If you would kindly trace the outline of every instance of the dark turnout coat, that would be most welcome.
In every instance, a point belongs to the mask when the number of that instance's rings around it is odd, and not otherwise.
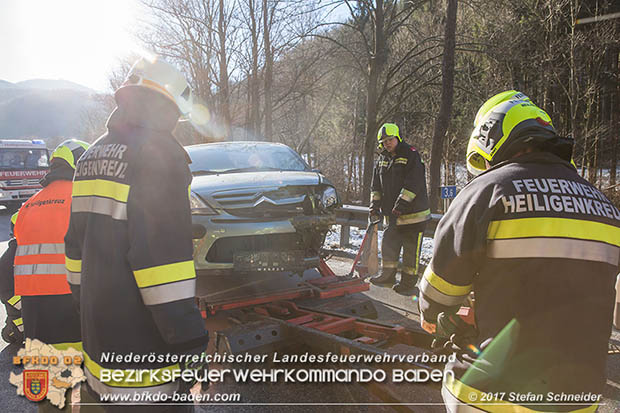
[[[399,210],[401,214],[396,221],[397,225],[403,225],[414,224],[431,220],[430,212],[426,186],[425,167],[418,152],[411,146],[404,142],[399,142],[394,155],[385,150],[380,155],[375,166],[371,186],[371,209],[379,210],[386,216],[390,216],[393,208]]]
[[[455,312],[471,290],[475,291],[475,314],[479,333],[476,344],[482,348],[486,362],[477,364],[464,379],[465,365],[455,365],[456,380],[447,380],[448,389],[457,399],[470,404],[469,391],[542,394],[546,400],[548,392],[556,394],[602,393],[605,382],[605,365],[612,321],[615,282],[620,258],[620,211],[599,191],[579,175],[569,163],[550,153],[541,152],[524,155],[497,165],[475,179],[460,192],[439,224],[435,235],[434,254],[421,282],[420,306],[425,323],[435,323],[439,312]],[[555,412],[576,409],[561,405]],[[486,406],[486,411],[495,411],[493,406]],[[546,412],[550,406],[542,406]]]
[[[147,374],[138,382],[106,380],[100,376],[101,369],[142,369],[157,370],[157,377],[163,377],[163,370],[179,370],[179,362],[163,357],[167,354],[181,354],[206,349],[207,336],[203,321],[195,302],[195,273],[192,256],[191,221],[188,190],[191,180],[187,154],[171,134],[178,118],[171,107],[159,112],[152,105],[164,99],[149,90],[138,89],[132,94],[123,95],[118,107],[108,120],[108,131],[88,149],[77,164],[74,182],[70,226],[65,238],[68,279],[75,298],[79,301],[85,361],[84,365],[88,383],[99,394],[121,394],[142,391],[170,393],[178,389],[179,381],[153,380]],[[147,356],[151,353],[162,358],[120,358],[129,354]]]

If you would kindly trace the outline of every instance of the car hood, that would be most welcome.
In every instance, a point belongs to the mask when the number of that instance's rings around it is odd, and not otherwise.
[[[192,181],[191,187],[192,191],[202,195],[212,194],[212,193],[230,190],[269,188],[276,188],[286,186],[310,186],[317,185],[323,181],[322,176],[315,172],[297,171],[263,171],[259,172],[248,172],[213,175],[195,176]]]

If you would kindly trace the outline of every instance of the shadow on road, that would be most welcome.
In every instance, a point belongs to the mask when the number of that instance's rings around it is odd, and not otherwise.
[[[9,382],[10,371],[16,374],[21,374],[22,369],[13,365],[12,360],[17,353],[20,347],[14,344],[9,345],[0,352],[0,410],[4,412],[37,412],[37,404],[26,399],[25,397],[17,395],[16,391],[16,387]]]

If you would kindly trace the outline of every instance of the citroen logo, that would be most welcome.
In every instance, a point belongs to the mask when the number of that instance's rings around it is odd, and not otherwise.
[[[257,206],[264,202],[267,202],[273,205],[276,205],[277,203],[271,199],[263,195],[254,203],[254,206]]]

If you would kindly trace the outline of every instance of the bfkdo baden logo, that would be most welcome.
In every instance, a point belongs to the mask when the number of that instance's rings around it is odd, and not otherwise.
[[[29,400],[35,402],[46,400],[60,409],[64,409],[67,391],[86,379],[81,366],[83,362],[83,353],[72,346],[63,351],[35,339],[26,338],[25,347],[19,350],[17,355],[13,357],[13,364],[17,370],[22,365],[24,370],[17,372],[11,371],[9,375],[9,382],[15,386],[17,395],[24,396]]]
[[[49,385],[49,370],[23,370],[23,389],[25,397],[32,401],[38,402],[44,399],[48,393]]]

